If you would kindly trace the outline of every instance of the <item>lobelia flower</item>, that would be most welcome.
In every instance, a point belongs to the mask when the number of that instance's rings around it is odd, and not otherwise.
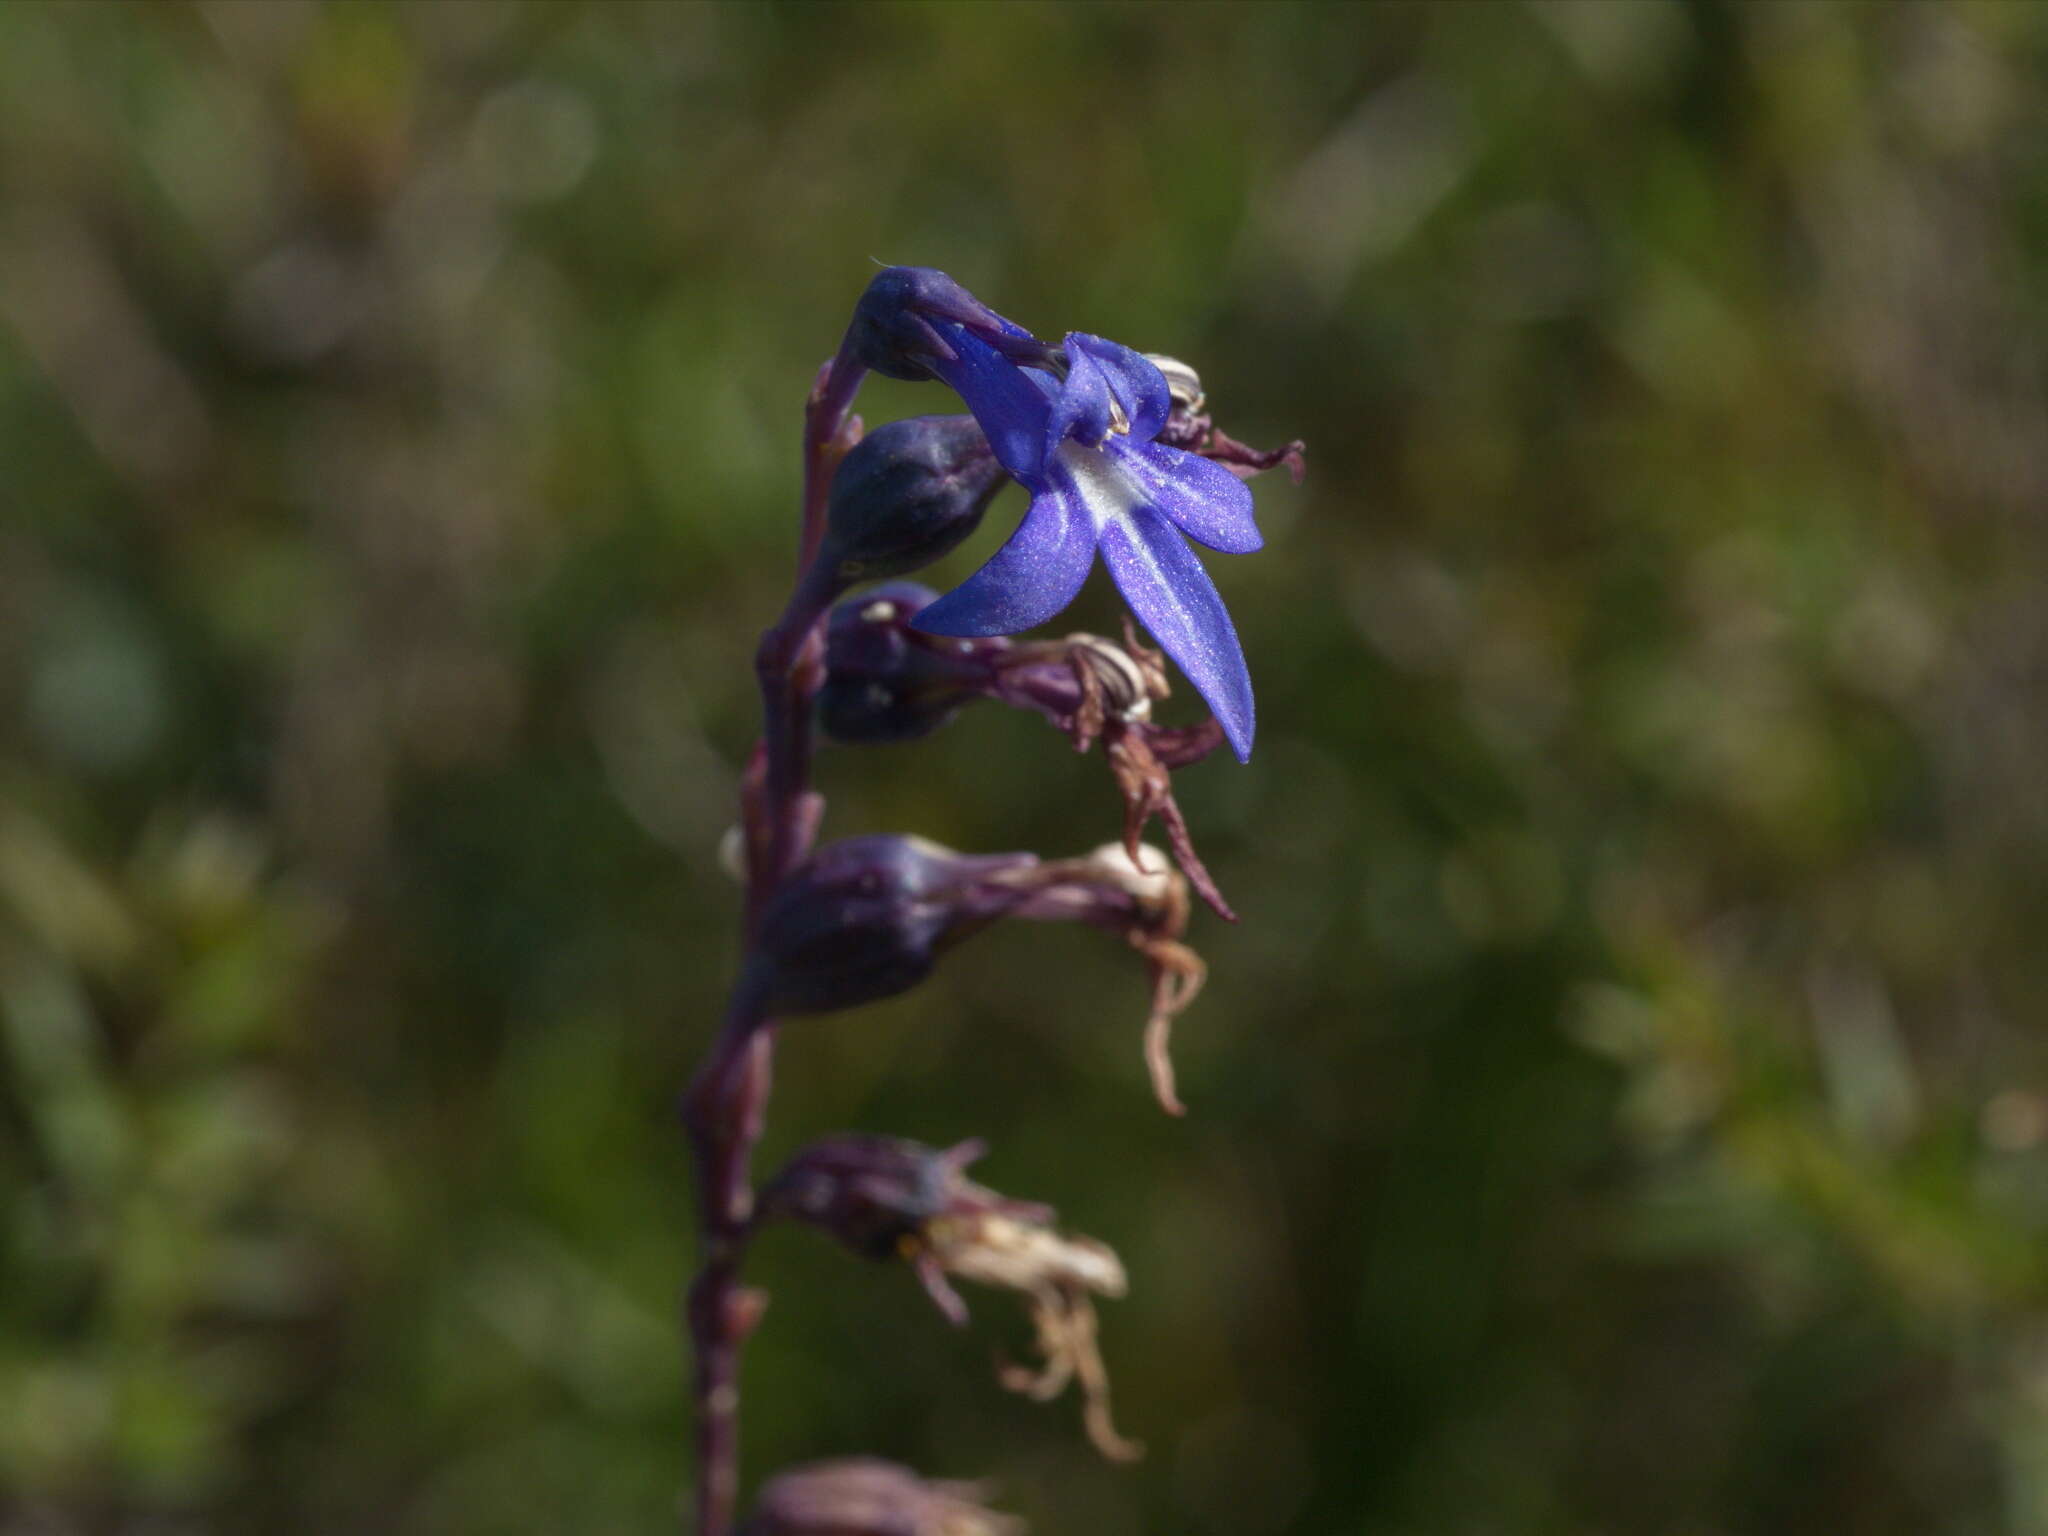
[[[1121,1298],[1128,1290],[1125,1272],[1115,1252],[1096,1240],[1059,1232],[1050,1207],[1006,1198],[965,1178],[964,1169],[986,1149],[976,1140],[943,1151],[898,1138],[849,1134],[827,1137],[801,1150],[762,1192],[757,1220],[785,1219],[817,1226],[865,1258],[905,1260],[944,1315],[959,1326],[968,1314],[947,1276],[1022,1294],[1043,1360],[1038,1369],[1004,1366],[998,1376],[1004,1386],[1043,1402],[1057,1396],[1071,1380],[1079,1384],[1089,1438],[1106,1457],[1132,1460],[1142,1448],[1118,1434],[1111,1420],[1108,1376],[1098,1347],[1093,1295]]]
[[[982,569],[919,616],[918,626],[938,635],[1010,635],[1046,622],[1072,602],[1099,551],[1126,603],[1204,697],[1240,760],[1248,759],[1256,728],[1253,694],[1241,644],[1216,588],[1185,539],[1228,553],[1250,553],[1263,545],[1248,492],[1239,476],[1220,463],[1156,440],[1168,428],[1175,401],[1167,378],[1152,360],[1111,340],[1076,332],[1065,337],[1063,377],[1027,334],[987,309],[949,278],[928,269],[897,268],[881,273],[864,296],[847,342],[866,365],[894,377],[937,376],[959,394],[981,425],[1001,465],[1032,494],[1020,528]]]

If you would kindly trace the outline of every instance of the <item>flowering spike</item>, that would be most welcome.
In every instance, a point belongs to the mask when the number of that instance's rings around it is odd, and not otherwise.
[[[1081,332],[1050,348],[933,269],[888,268],[873,280],[805,405],[798,584],[755,652],[764,731],[742,774],[735,860],[746,882],[745,962],[725,1016],[683,1102],[696,1171],[703,1259],[685,1309],[696,1358],[697,1525],[701,1536],[734,1536],[739,1483],[740,1353],[768,1298],[742,1281],[746,1249],[762,1227],[782,1219],[816,1226],[861,1255],[904,1263],[950,1322],[967,1320],[956,1278],[1019,1292],[1035,1329],[1038,1362],[999,1368],[1002,1384],[1043,1400],[1076,1383],[1090,1440],[1114,1459],[1139,1453],[1113,1426],[1093,1298],[1125,1294],[1125,1270],[1108,1246],[1054,1229],[1051,1210],[998,1196],[965,1177],[979,1141],[942,1151],[878,1136],[831,1136],[806,1147],[757,1193],[749,1169],[765,1128],[779,1017],[844,1009],[915,987],[950,946],[1002,917],[1085,923],[1118,935],[1143,958],[1152,984],[1143,1055],[1161,1106],[1182,1114],[1168,1051],[1171,1022],[1202,987],[1204,964],[1183,942],[1192,888],[1230,915],[1192,846],[1169,776],[1225,740],[1244,757],[1255,729],[1250,681],[1231,621],[1188,541],[1230,554],[1254,551],[1263,542],[1243,479],[1283,461],[1300,473],[1299,445],[1264,456],[1214,431],[1193,369]],[[903,740],[932,730],[975,696],[1038,710],[1084,752],[1099,743],[1123,798],[1122,841],[1082,858],[1044,862],[1026,853],[971,858],[910,836],[859,837],[815,849],[824,801],[811,785],[816,725],[845,740]],[[769,1482],[739,1536],[1007,1536],[1015,1524],[984,1509],[975,1489],[929,1482],[885,1462],[853,1460],[802,1467]],[[1187,728],[1154,725],[1151,706],[1169,692],[1163,656],[1140,645],[1127,618],[1122,645],[1084,634],[1044,643],[1008,638],[1057,614],[1085,581],[1098,549],[1130,608],[1210,704],[1211,719]],[[1023,523],[994,558],[945,598],[905,582],[837,602],[857,581],[913,571],[951,550],[976,526],[1006,473],[1032,493]],[[868,372],[949,384],[972,416],[899,421],[866,439],[851,406]],[[1181,870],[1138,840],[1156,816]]]

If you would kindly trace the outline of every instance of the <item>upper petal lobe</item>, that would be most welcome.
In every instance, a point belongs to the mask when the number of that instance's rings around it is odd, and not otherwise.
[[[1084,333],[1068,333],[1064,343],[1071,370],[1085,357],[1092,365],[1124,414],[1132,438],[1149,442],[1165,425],[1171,406],[1170,386],[1158,366],[1133,349],[1110,340]]]
[[[956,356],[949,360],[935,359],[929,365],[963,400],[982,427],[1004,469],[1027,483],[1039,473],[1051,404],[1029,374],[967,329],[945,321],[939,328]]]

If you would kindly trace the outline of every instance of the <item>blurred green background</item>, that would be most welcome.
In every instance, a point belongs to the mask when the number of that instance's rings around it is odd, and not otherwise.
[[[1041,1533],[1981,1533],[2048,1529],[2048,430],[2048,7],[2031,4],[738,5],[13,2],[0,8],[0,1532],[645,1532],[671,1529],[686,1475],[677,1298],[693,1252],[676,1101],[730,976],[736,894],[715,857],[754,722],[749,650],[790,575],[799,402],[877,260],[941,266],[1034,330],[1091,329],[1190,360],[1236,436],[1311,444],[1308,484],[1259,483],[1267,552],[1215,561],[1261,689],[1259,753],[1184,773],[1182,799],[1243,927],[1196,920],[1215,977],[1178,1032],[1187,1122],[1156,1112],[1138,1058],[1143,982],[1113,938],[1037,927],[979,938],[917,995],[787,1031],[767,1156],[828,1128],[992,1141],[982,1177],[1118,1247],[1134,1286],[1102,1319],[1121,1425],[1152,1448],[1136,1470],[1097,1461],[1070,1399],[1042,1408],[999,1391],[989,1361],[1029,1337],[1012,1298],[978,1293],[970,1333],[945,1329],[909,1278],[790,1231],[756,1255],[774,1303],[747,1363],[746,1473],[857,1450],[999,1485]],[[909,828],[967,849],[1093,847],[1117,825],[1108,777],[1036,721],[983,709],[926,745],[826,755],[831,832]],[[932,389],[877,383],[868,419],[947,407]],[[1015,517],[1015,494],[938,580],[971,570]],[[1114,622],[1098,577],[1071,622]]]

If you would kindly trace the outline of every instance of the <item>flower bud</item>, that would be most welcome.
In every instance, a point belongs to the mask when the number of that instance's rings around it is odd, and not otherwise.
[[[924,635],[909,623],[937,594],[913,581],[891,582],[838,605],[829,618],[826,639],[826,678],[819,697],[820,721],[828,736],[848,744],[914,740],[949,722],[958,709],[995,686],[995,661],[1010,644],[998,636],[967,641]]]
[[[945,273],[929,268],[891,267],[876,275],[858,302],[842,350],[870,370],[893,379],[916,381],[933,377],[928,363],[933,359],[949,361],[956,355],[944,333],[949,326],[959,326],[1019,363],[1043,363],[1056,352],[993,311]]]
[[[765,1484],[741,1536],[1019,1536],[1023,1522],[986,1509],[976,1485],[925,1481],[905,1468],[876,1459],[853,1458],[803,1465],[780,1474]]]
[[[833,1011],[892,996],[910,989],[931,972],[944,950],[1012,909],[1021,897],[1009,878],[1038,864],[1032,854],[962,855],[915,836],[875,835],[840,840],[817,851],[776,892],[764,912],[749,966],[749,981],[769,1015]]]
[[[842,460],[830,485],[825,558],[838,580],[851,581],[906,574],[939,560],[972,533],[1007,477],[972,415],[914,417],[890,423],[866,435]]]

